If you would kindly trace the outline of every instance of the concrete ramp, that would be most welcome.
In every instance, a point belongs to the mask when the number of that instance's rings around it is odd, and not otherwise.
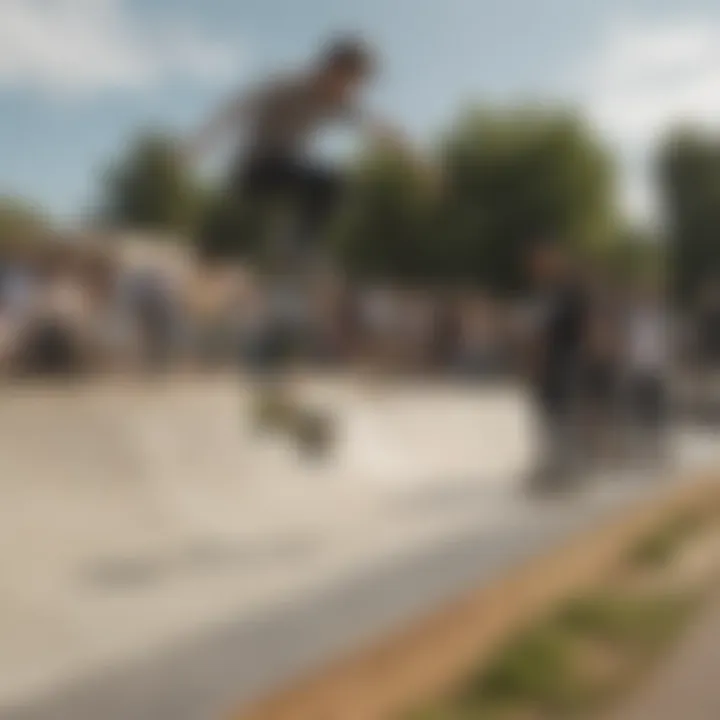
[[[402,530],[382,514],[405,498],[450,487],[455,483],[481,490],[506,487],[531,458],[529,417],[518,393],[505,389],[473,390],[444,387],[374,387],[346,380],[307,383],[307,399],[335,413],[339,431],[336,453],[326,464],[302,462],[291,444],[254,435],[247,420],[251,389],[235,379],[141,383],[106,383],[63,389],[5,387],[0,408],[0,558],[0,700],[17,701],[82,675],[89,668],[121,661],[218,621],[289,596],[300,589],[400,548],[437,529],[432,518]]]
[[[384,632],[511,565],[625,505],[656,491],[646,478],[605,479],[564,503],[536,504],[517,491],[521,476],[533,457],[532,419],[520,390],[504,387],[411,386],[375,387],[350,379],[306,382],[307,399],[335,413],[340,428],[337,452],[327,464],[302,463],[291,445],[254,435],[247,420],[251,389],[232,377],[213,380],[172,380],[146,384],[109,382],[63,390],[3,388],[0,412],[0,717],[4,720],[160,720],[206,720]],[[717,437],[698,438],[691,432],[677,432],[682,468],[711,463],[717,452]]]
[[[185,485],[203,494],[271,485],[286,485],[297,481],[324,478],[345,485],[401,485],[443,481],[450,475],[482,473],[486,477],[516,474],[528,465],[532,455],[530,417],[519,392],[506,389],[429,388],[405,387],[381,390],[346,382],[307,384],[306,400],[327,410],[336,418],[338,441],[334,454],[324,463],[303,462],[291,444],[282,440],[260,437],[248,426],[249,387],[227,381],[88,387],[66,391],[19,390],[6,392],[0,410],[0,437],[3,475],[15,485],[52,486],[92,488],[128,492],[135,486],[145,492],[156,486],[179,498],[175,490]]]

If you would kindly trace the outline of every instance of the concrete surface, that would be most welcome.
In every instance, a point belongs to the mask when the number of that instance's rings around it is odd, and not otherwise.
[[[677,649],[650,679],[637,695],[619,712],[611,716],[613,720],[714,720],[720,717],[720,596],[718,596],[711,607],[690,630]]]
[[[658,489],[656,483],[637,477],[606,479],[563,502],[537,503],[524,498],[519,480],[533,458],[533,422],[520,392],[511,388],[397,387],[384,392],[345,380],[307,384],[308,398],[337,410],[342,432],[336,457],[326,465],[301,464],[289,446],[254,436],[244,424],[249,391],[233,380],[139,385],[108,384],[62,391],[4,389],[0,417],[0,719],[202,720],[223,716],[231,708],[383,632],[553,543]],[[683,469],[712,462],[715,439],[678,431],[675,438]]]

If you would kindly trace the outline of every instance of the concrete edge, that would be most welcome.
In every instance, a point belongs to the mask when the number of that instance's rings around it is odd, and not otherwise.
[[[650,499],[643,499],[619,517],[567,539],[560,547],[522,564],[488,586],[483,586],[427,617],[417,619],[383,641],[366,647],[246,708],[238,708],[233,720],[379,720],[393,717],[451,690],[460,678],[481,666],[507,638],[573,594],[595,585],[643,535],[675,513],[720,501],[720,484],[715,473],[703,473]]]

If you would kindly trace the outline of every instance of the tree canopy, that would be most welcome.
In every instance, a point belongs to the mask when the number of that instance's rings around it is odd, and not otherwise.
[[[120,226],[167,232],[192,233],[196,231],[204,200],[204,194],[198,181],[184,164],[170,136],[159,132],[140,135],[130,144],[126,154],[110,167],[104,178],[101,208],[106,219],[112,223]]]
[[[13,197],[0,197],[0,248],[5,249],[26,246],[31,243],[43,240],[50,230],[50,222],[44,213],[36,207],[29,203]]]
[[[512,291],[523,285],[523,257],[527,244],[544,237],[558,238],[580,248],[596,247],[608,242],[616,228],[612,196],[612,168],[607,155],[590,131],[571,114],[560,111],[549,113],[511,109],[500,111],[475,110],[465,115],[447,134],[432,158],[418,158],[400,149],[385,148],[361,159],[345,225],[337,231],[346,264],[357,271],[385,276],[448,282],[480,283],[502,291]]]
[[[669,253],[673,279],[679,296],[684,297],[695,293],[706,280],[720,277],[720,136],[705,135],[682,128],[672,133],[665,141],[660,153],[658,169],[667,222]]]
[[[481,284],[496,291],[509,292],[522,288],[524,256],[528,244],[548,236],[583,250],[602,250],[619,232],[613,200],[613,168],[607,153],[593,132],[574,114],[562,108],[543,110],[512,107],[490,109],[472,109],[461,116],[435,144],[422,152],[391,144],[367,148],[352,165],[345,207],[325,239],[351,274],[397,281]],[[202,236],[204,249],[212,254],[257,257],[263,234],[259,214],[236,198],[219,195],[211,203],[176,155],[171,139],[158,134],[140,136],[106,177],[104,206],[108,216],[117,223],[151,229],[180,231]]]

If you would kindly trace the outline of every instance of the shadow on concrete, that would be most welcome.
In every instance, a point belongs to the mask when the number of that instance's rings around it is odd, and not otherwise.
[[[440,512],[454,512],[471,509],[510,497],[512,493],[516,493],[519,483],[502,483],[493,477],[479,482],[477,478],[472,479],[455,481],[451,483],[443,482],[432,483],[425,487],[390,497],[386,505],[390,512],[402,514],[436,514]]]
[[[297,532],[260,540],[221,540],[212,538],[200,541],[167,555],[102,558],[92,562],[82,569],[80,574],[83,583],[104,591],[115,591],[127,589],[137,589],[164,581],[172,575],[204,573],[208,571],[222,572],[254,569],[259,566],[266,567],[275,565],[285,566],[308,559],[319,551],[322,538],[314,533]]]

